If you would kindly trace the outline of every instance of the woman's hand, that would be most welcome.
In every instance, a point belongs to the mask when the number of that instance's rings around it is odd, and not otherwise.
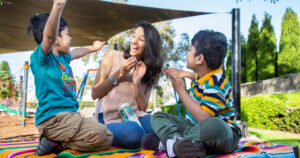
[[[137,62],[134,68],[133,75],[133,83],[135,84],[139,84],[142,78],[146,72],[146,68],[147,69],[145,64],[141,61],[140,61],[138,62]]]
[[[129,73],[132,69],[137,63],[135,57],[131,57],[126,60],[125,61],[121,67],[120,70],[119,75],[119,79],[123,77],[125,74]]]

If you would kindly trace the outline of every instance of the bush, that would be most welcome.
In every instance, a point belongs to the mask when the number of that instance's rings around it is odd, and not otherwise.
[[[277,130],[287,131],[296,133],[300,133],[300,126],[299,122],[300,110],[300,98],[300,93],[286,93],[266,95],[261,95],[249,97],[241,97],[241,119],[247,122],[250,127]]]
[[[80,104],[79,108],[81,109],[85,107],[95,107],[95,101],[82,101]]]
[[[37,108],[38,104],[37,102],[30,102],[28,106],[28,108],[33,108],[33,109]]]
[[[163,112],[169,113],[177,116],[179,115],[178,112],[177,108],[177,104],[173,104],[171,105],[163,106],[162,109]],[[180,109],[181,114],[183,118],[185,118],[186,110],[185,105],[184,107],[183,103],[179,103]]]

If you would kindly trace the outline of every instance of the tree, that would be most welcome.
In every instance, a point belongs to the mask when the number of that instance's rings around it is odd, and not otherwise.
[[[246,45],[247,43],[245,38],[244,35],[241,35],[241,83],[246,83],[247,81],[247,73],[248,65],[246,63],[247,59],[248,61],[247,56],[248,52],[247,51],[247,45]]]
[[[232,83],[231,76],[232,72],[231,74],[232,67],[231,64],[232,48],[232,40],[229,40],[229,42],[227,54],[226,58],[224,62],[227,62],[223,64],[227,66],[224,67],[226,68],[222,67],[226,70],[222,70],[225,72],[225,76],[228,78],[231,83]]]
[[[175,30],[171,24],[171,21],[165,21],[163,22],[155,23],[154,25],[157,29],[161,37],[162,44],[161,49],[161,53],[164,63],[163,67],[164,69],[169,67],[170,65],[170,61],[172,61],[177,62],[174,60],[181,59],[177,57],[173,57],[177,55],[173,52],[174,50],[175,44],[174,39],[176,35],[175,34]]]
[[[164,62],[163,69],[168,69],[166,68],[173,67],[182,68],[185,62],[185,53],[188,51],[189,47],[189,37],[187,33],[182,33],[180,39],[178,43],[175,42],[174,39],[176,35],[175,30],[171,24],[171,21],[165,21],[163,22],[155,23],[154,25],[157,29],[161,37],[162,44],[161,51],[162,57]],[[160,78],[158,82],[159,84],[154,85],[155,90],[156,102],[157,103],[161,103],[157,105],[163,105],[163,104],[166,99],[167,101],[170,96],[169,94],[173,94],[172,91],[169,93],[165,92],[166,87],[160,87],[163,85],[168,83],[165,82],[168,82],[164,73],[161,73]]]
[[[13,80],[13,76],[11,74],[10,68],[8,62],[6,61],[2,61],[0,67],[0,98],[4,98],[9,97],[7,98],[16,97],[17,95],[17,93],[15,85]]]
[[[281,32],[279,48],[278,63],[279,72],[279,76],[280,76],[291,73],[295,73],[300,72],[300,27],[297,15],[291,8],[287,8],[281,23]]]
[[[276,51],[276,40],[275,36],[274,29],[271,23],[271,15],[267,13],[265,13],[263,23],[260,31],[258,43],[257,60],[258,58],[258,80],[262,80],[271,78],[275,77],[275,61],[276,63],[275,57],[277,52]]]
[[[247,45],[246,63],[247,67],[247,74],[246,72],[247,79],[245,79],[249,82],[256,81],[258,80],[258,61],[257,57],[258,45],[259,31],[258,26],[258,22],[255,15],[252,16],[251,24],[249,30]]]
[[[189,49],[190,44],[190,40],[188,34],[186,33],[182,33],[180,37],[180,39],[178,43],[172,42],[176,46],[168,47],[162,47],[162,51],[164,58],[164,69],[167,68],[172,67],[181,68],[185,66],[186,64],[186,53]],[[167,81],[164,73],[161,73],[160,78],[159,84],[156,84],[154,88],[156,89],[156,100],[158,104],[158,105],[162,105],[168,100],[172,97],[174,97],[173,89],[170,81]],[[167,39],[171,40],[171,37],[173,41],[174,36],[169,36]],[[169,35],[173,35],[175,31],[174,29],[172,34],[168,33]],[[163,35],[162,38],[166,38],[166,35]],[[162,31],[161,35],[165,33],[163,32]],[[163,42],[167,40],[162,40]]]
[[[232,84],[232,71],[232,64],[231,66],[232,60],[231,62],[232,54],[232,40],[229,40],[228,47],[227,55],[226,56],[224,62],[223,70],[225,73],[225,75],[229,80]],[[246,40],[244,36],[245,35],[241,35],[241,82],[244,83],[246,82],[246,74],[247,70],[246,59]]]
[[[170,55],[171,57],[169,61],[176,67],[183,68],[186,64],[186,53],[189,49],[190,45],[190,39],[187,33],[182,33],[180,38],[179,42],[178,42],[174,52]]]

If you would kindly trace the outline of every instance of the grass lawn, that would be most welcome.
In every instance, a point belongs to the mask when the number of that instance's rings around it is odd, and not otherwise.
[[[261,139],[265,141],[272,142],[270,143],[284,144],[297,145],[298,147],[298,151],[300,148],[300,134],[296,134],[285,132],[266,130],[257,129],[251,128],[252,129],[248,129],[249,133],[256,136]],[[300,157],[300,152],[298,152],[298,157]]]

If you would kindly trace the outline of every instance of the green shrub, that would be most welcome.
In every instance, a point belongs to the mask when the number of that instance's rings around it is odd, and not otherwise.
[[[81,109],[85,107],[95,107],[95,101],[83,101],[80,103],[80,107],[79,108]]]
[[[37,108],[38,105],[37,102],[30,102],[28,106],[28,108],[33,108],[33,109]]]
[[[297,133],[299,133],[300,127],[299,121],[300,111],[300,96],[300,92],[294,93],[286,93],[266,95],[261,95],[249,97],[241,97],[241,119],[247,122],[250,127],[277,130],[287,131]]]
[[[163,106],[162,109],[163,112],[169,113],[177,116],[179,115],[178,112],[177,108],[177,104],[173,104],[171,105]],[[184,107],[183,103],[179,103],[180,111],[183,118],[185,118],[186,110],[185,105]]]

